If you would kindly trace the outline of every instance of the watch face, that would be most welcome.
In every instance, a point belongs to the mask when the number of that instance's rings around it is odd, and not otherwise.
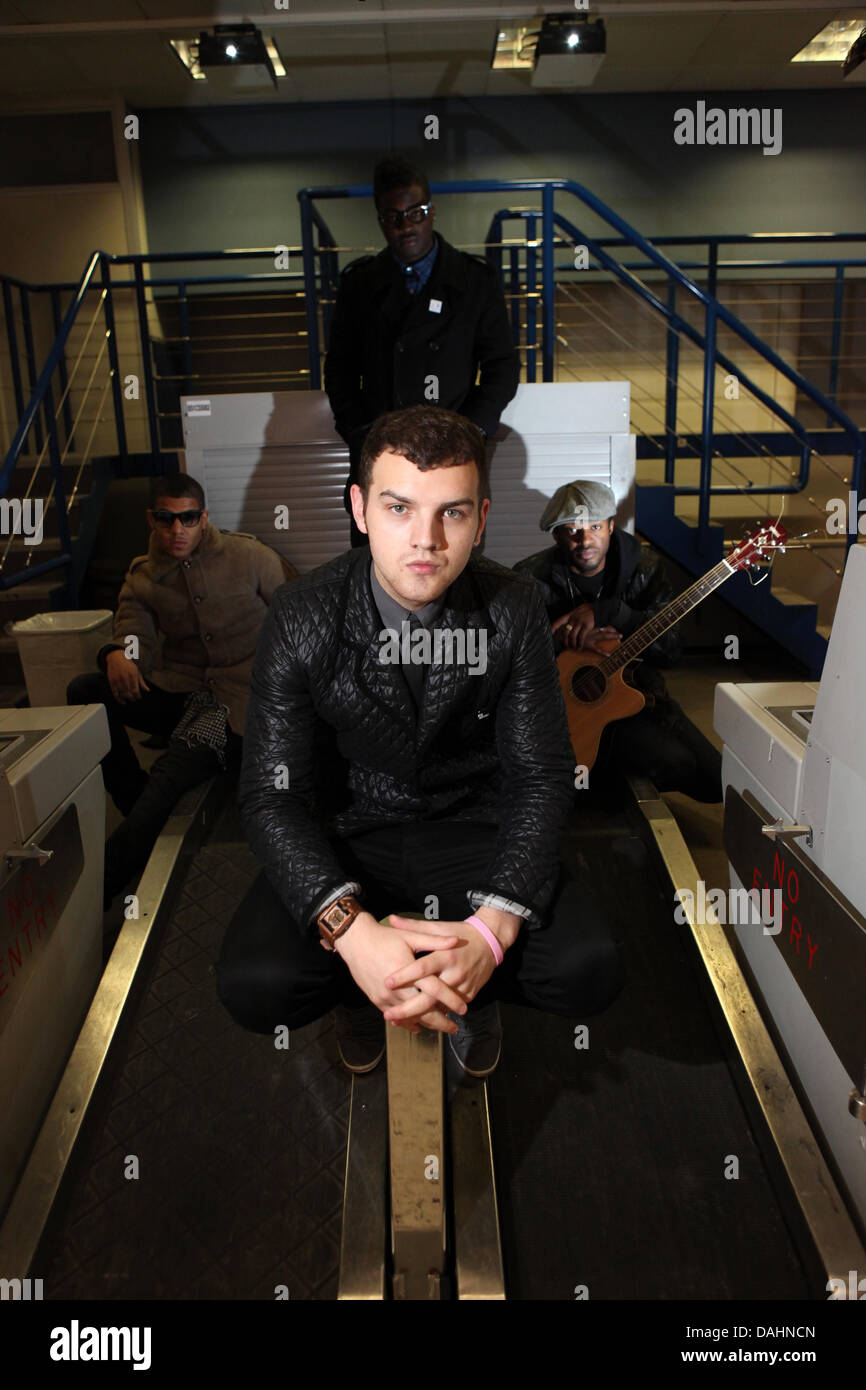
[[[338,928],[348,915],[345,910],[339,903],[334,903],[327,911],[324,915],[324,923],[332,931]]]

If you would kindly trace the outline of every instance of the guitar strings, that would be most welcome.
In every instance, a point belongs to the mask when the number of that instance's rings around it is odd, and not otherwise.
[[[728,560],[723,559],[675,598],[660,612],[643,624],[612,652],[606,654],[598,664],[584,666],[572,676],[570,683],[572,691],[579,699],[582,692],[591,697],[599,675],[605,677],[634,659],[637,651],[642,651],[677,623],[695,604],[707,597],[734,572]],[[786,547],[774,545],[764,574],[757,581],[752,577],[753,563],[745,567],[750,583],[755,585],[763,581],[771,569],[776,552]],[[769,530],[778,526],[785,511],[786,499],[783,495],[779,514]],[[665,614],[670,615],[660,626],[659,621]],[[647,641],[647,632],[654,629],[651,637]],[[673,613],[676,608],[682,608],[681,612]],[[640,636],[640,643],[634,640]]]

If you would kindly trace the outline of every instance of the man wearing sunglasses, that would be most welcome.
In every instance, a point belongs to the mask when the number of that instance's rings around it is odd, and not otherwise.
[[[391,156],[379,161],[374,172],[374,196],[379,224],[387,244],[381,253],[356,260],[342,274],[332,321],[323,378],[338,431],[350,448],[350,471],[343,502],[352,517],[348,492],[357,479],[361,448],[373,421],[385,412],[418,404],[438,404],[469,418],[488,439],[495,434],[502,411],[516,392],[521,367],[513,342],[504,298],[494,270],[482,259],[459,251],[434,230],[435,209],[425,174],[402,158]],[[352,546],[368,543],[352,518]]]
[[[223,531],[209,524],[203,490],[193,478],[180,474],[155,479],[148,519],[151,533],[148,553],[133,560],[120,591],[114,622],[114,640],[98,652],[99,672],[76,677],[67,688],[68,704],[105,703],[113,743],[102,764],[106,790],[126,819],[107,840],[105,862],[105,906],[144,865],[166,818],[182,792],[223,769],[238,768],[250,676],[260,629],[275,589],[297,573],[289,562],[251,535]],[[148,778],[137,760],[125,726],[170,737],[168,751],[156,760]]]

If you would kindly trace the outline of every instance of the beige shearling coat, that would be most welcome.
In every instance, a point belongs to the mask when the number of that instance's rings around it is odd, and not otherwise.
[[[250,534],[223,531],[209,523],[196,549],[184,560],[164,553],[152,533],[147,554],[133,559],[119,595],[114,624],[114,642],[122,645],[130,634],[139,638],[138,664],[145,680],[173,693],[210,689],[218,701],[228,707],[230,727],[243,736],[251,670],[260,631],[271,597],[287,578],[298,577],[292,565]]]

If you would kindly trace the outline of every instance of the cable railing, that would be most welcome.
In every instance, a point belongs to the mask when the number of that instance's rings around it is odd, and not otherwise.
[[[650,242],[587,189],[571,180],[480,180],[430,184],[432,196],[459,193],[471,195],[523,191],[540,194],[541,209],[507,207],[495,213],[486,241],[488,257],[498,270],[512,308],[512,330],[516,342],[522,340],[527,380],[536,380],[539,361],[544,382],[554,379],[556,250],[584,248],[595,265],[649,306],[666,323],[665,479],[676,493],[698,496],[698,528],[702,542],[709,532],[711,496],[743,490],[735,484],[713,483],[716,369],[720,366],[785,426],[799,456],[799,468],[789,481],[760,486],[760,493],[789,494],[805,489],[815,442],[799,419],[753,379],[719,344],[719,329],[725,326],[737,341],[740,355],[747,349],[795,387],[795,391],[818,407],[843,437],[837,451],[850,456],[849,483],[859,499],[862,488],[863,442],[859,428],[835,402],[795,369],[717,298],[721,246],[752,243],[857,242],[865,239],[859,234],[663,237]],[[311,386],[321,382],[321,337],[327,339],[327,319],[324,313],[321,336],[317,298],[319,282],[333,299],[333,273],[316,277],[317,258],[327,255],[333,267],[335,241],[316,204],[322,200],[372,198],[371,185],[309,189],[299,191],[304,257]],[[697,486],[676,483],[679,347],[687,339],[701,351],[703,364],[700,445],[700,479]],[[616,235],[590,235],[555,209],[557,193],[578,202]],[[680,266],[665,257],[660,245],[706,245],[706,260]],[[524,238],[505,245],[501,233],[506,222],[517,219],[524,225]],[[693,326],[678,306],[678,295],[700,312],[704,327]],[[845,265],[835,268],[841,334],[841,289],[844,285]],[[696,266],[707,272],[706,289],[685,273]],[[627,247],[642,260],[624,262],[611,253]],[[795,267],[825,265],[809,258],[797,257]],[[866,267],[866,260],[854,260],[851,269]],[[519,307],[526,307],[525,323],[519,323]]]
[[[484,180],[432,185],[434,195],[531,192],[540,198],[541,208],[500,208],[485,239],[464,248],[483,251],[501,273],[527,380],[553,380],[557,364],[557,303],[574,305],[597,329],[599,316],[586,287],[613,284],[663,324],[665,365],[653,364],[664,405],[655,402],[651,388],[635,386],[634,399],[652,428],[637,429],[644,457],[663,452],[666,479],[676,492],[697,495],[700,527],[708,526],[710,496],[738,491],[791,493],[804,490],[811,460],[820,459],[822,439],[744,370],[755,362],[775,371],[802,400],[823,412],[833,429],[832,452],[846,453],[851,489],[862,492],[862,438],[837,398],[841,372],[859,370],[860,355],[844,356],[854,337],[845,321],[845,299],[866,269],[861,259],[724,259],[724,248],[866,241],[856,234],[796,234],[644,238],[580,185],[564,180]],[[321,362],[338,285],[340,258],[362,249],[338,245],[316,203],[319,199],[370,198],[373,189],[366,185],[301,191],[302,247],[285,247],[282,268],[249,269],[276,256],[273,248],[115,256],[95,251],[79,284],[29,286],[0,276],[12,414],[19,423],[0,474],[0,495],[8,492],[15,470],[36,453],[23,496],[34,496],[40,468],[51,472],[47,494],[59,513],[60,554],[35,565],[32,550],[20,575],[7,574],[8,544],[0,560],[0,587],[69,563],[68,509],[81,494],[83,471],[96,453],[114,455],[124,467],[136,429],[158,473],[162,450],[180,444],[179,396],[202,392],[321,387]],[[761,273],[769,267],[786,276],[806,268],[833,275],[833,309],[790,321],[811,334],[829,332],[829,344],[823,356],[810,337],[808,360],[828,368],[828,394],[814,386],[717,297],[724,275]],[[735,373],[741,385],[780,425],[774,434],[743,430],[721,410],[713,392],[717,367]],[[554,208],[555,197],[577,200],[615,234],[589,237]],[[737,462],[747,450],[775,473],[772,483],[752,482]],[[676,463],[679,456],[700,459],[699,484],[677,482]],[[674,264],[660,247],[704,247],[702,255]],[[700,428],[677,429],[680,405],[701,409]],[[586,271],[558,262],[580,244],[590,255]],[[690,351],[702,368],[700,387],[679,369]],[[505,239],[505,223],[518,218],[523,236]],[[606,325],[626,351],[627,335],[610,320]],[[195,273],[208,260],[222,273]],[[783,459],[792,455],[800,461],[794,473]],[[706,278],[702,289],[686,272]],[[761,319],[759,295],[751,309]]]
[[[664,435],[665,420],[661,412],[667,380],[664,369],[655,358],[635,346],[632,321],[628,325],[633,335],[627,333],[625,317],[620,324],[607,313],[598,312],[587,289],[581,290],[578,300],[571,286],[559,285],[559,295],[568,301],[579,303],[591,321],[596,355],[590,370],[590,379],[616,380],[622,378],[598,368],[597,359],[603,352],[602,344],[605,335],[614,339],[624,354],[660,380],[660,390],[649,390],[632,375],[632,428],[651,448],[664,455],[657,435]],[[729,432],[727,438],[736,437],[752,465],[752,473],[762,465],[779,480],[791,478],[790,464],[767,446],[764,438],[746,427],[717,401],[714,419],[713,467],[730,486],[729,491],[753,496],[771,490],[747,474],[719,445],[720,427]],[[841,571],[834,562],[820,552],[824,549],[838,549],[845,545],[842,539],[826,536],[792,541],[790,547],[807,551],[837,578]],[[557,341],[574,361],[567,369],[575,379],[581,380],[579,351],[558,332]],[[680,379],[681,395],[686,394],[695,408],[701,407],[701,392],[685,376]],[[847,491],[847,482],[817,450],[813,450],[811,462],[820,461],[843,489]],[[827,512],[815,498],[804,496],[804,505],[812,510],[823,528]],[[643,415],[656,427],[651,431],[638,422]],[[618,286],[616,291],[624,297],[628,291]],[[564,371],[561,365],[557,375],[560,380]],[[628,304],[632,319],[635,306]]]
[[[247,371],[238,363],[266,353],[270,360],[266,376],[275,389],[308,384],[302,331],[279,331],[275,321],[303,315],[300,247],[282,248],[288,267],[275,271],[173,276],[146,276],[145,264],[275,260],[274,248],[119,257],[95,250],[78,284],[28,286],[7,276],[2,282],[10,382],[17,425],[0,474],[0,497],[14,489],[21,501],[38,498],[44,509],[54,505],[60,550],[36,564],[34,547],[25,544],[23,567],[10,573],[9,564],[21,545],[10,532],[0,555],[0,587],[5,589],[63,568],[67,570],[66,601],[75,597],[70,588],[75,556],[69,528],[69,511],[82,497],[84,472],[98,459],[114,458],[122,474],[130,458],[129,427],[136,429],[151,458],[152,472],[161,473],[163,448],[180,442],[179,396],[201,389],[248,390],[260,387],[263,373],[253,363]],[[53,337],[37,380],[39,307],[49,296]],[[285,348],[298,350],[299,339],[303,364],[283,367],[278,361]],[[69,298],[66,314],[60,319],[61,296]],[[242,331],[252,318],[258,322],[255,333]],[[275,306],[280,294],[287,298],[281,313]],[[129,267],[132,273],[119,278],[117,268]],[[233,305],[231,297],[240,291],[241,302]]]

